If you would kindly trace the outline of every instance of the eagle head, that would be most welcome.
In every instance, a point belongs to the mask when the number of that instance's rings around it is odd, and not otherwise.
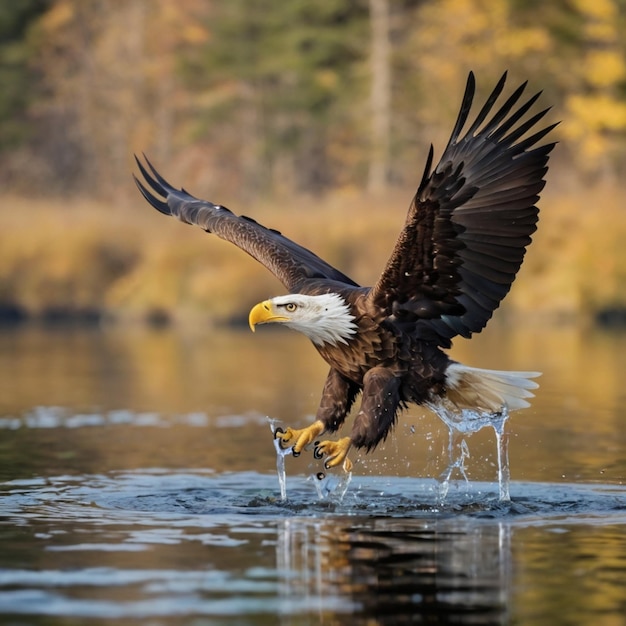
[[[350,337],[358,331],[349,305],[343,297],[336,293],[327,293],[318,295],[290,294],[263,301],[252,308],[249,315],[250,328],[254,333],[256,325],[270,323],[281,323],[304,334],[317,345],[327,344],[336,345],[340,343],[347,344]]]

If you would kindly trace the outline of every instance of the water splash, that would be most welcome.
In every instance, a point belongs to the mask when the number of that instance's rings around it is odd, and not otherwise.
[[[310,474],[307,480],[313,484],[319,500],[326,500],[341,503],[347,491],[352,478],[352,472],[341,469],[336,473],[324,471],[316,471],[312,463],[309,467]],[[273,437],[273,443],[276,454],[276,463],[277,473],[280,490],[280,498],[283,503],[287,500],[287,487],[285,461],[285,457],[293,454],[293,447],[283,448],[280,441],[275,435],[277,430],[282,424],[280,420],[267,417]]]
[[[267,417],[273,436],[273,442],[276,453],[276,463],[277,473],[280,490],[281,501],[286,501],[287,497],[286,473],[285,466],[285,456],[292,454],[292,448],[283,449],[280,444],[280,440],[275,435],[277,428],[281,421]]]
[[[459,410],[442,403],[428,405],[440,418],[448,428],[448,463],[446,469],[439,475],[439,503],[444,504],[449,492],[454,473],[460,473],[466,485],[470,484],[466,463],[471,456],[466,437],[487,427],[493,428],[496,435],[499,501],[510,502],[510,472],[508,450],[508,435],[505,431],[505,424],[509,417],[509,413],[505,406],[500,413],[474,411],[467,409]],[[339,475],[331,474],[313,469],[308,479],[315,487],[319,500],[327,500],[342,501],[348,489],[353,473],[344,471]],[[293,453],[292,447],[282,448],[279,440],[274,436],[273,442],[276,453],[276,464],[282,502],[287,500],[285,457]],[[273,436],[281,423],[279,420],[268,418]]]
[[[500,501],[507,502],[511,501],[510,494],[510,471],[508,451],[508,445],[509,435],[504,432],[504,420],[499,424],[493,426],[496,437],[497,447],[498,471],[499,495]]]
[[[320,471],[309,476],[309,480],[313,482],[318,496],[320,500],[331,500],[337,502],[342,502],[352,478],[352,471],[347,472],[340,469],[340,474],[328,473]]]
[[[459,471],[463,477],[466,483],[470,483],[466,471],[465,464],[465,460],[470,457],[469,448],[465,438],[459,438],[458,433],[453,429],[449,429],[449,440],[448,449],[449,461],[448,466],[440,476],[439,481],[439,496],[440,504],[444,503],[449,490],[451,479],[455,469]]]
[[[504,431],[506,422],[510,416],[506,406],[499,413],[474,411],[466,409],[461,410],[450,408],[442,402],[428,406],[434,411],[446,425],[449,432],[448,459],[448,466],[440,477],[440,497],[442,502],[448,494],[450,479],[455,469],[459,470],[466,482],[469,482],[465,468],[465,461],[469,456],[469,450],[466,440],[462,435],[470,435],[487,427],[493,428],[496,436],[498,472],[499,500],[503,502],[510,502],[510,471],[508,451],[508,435]]]

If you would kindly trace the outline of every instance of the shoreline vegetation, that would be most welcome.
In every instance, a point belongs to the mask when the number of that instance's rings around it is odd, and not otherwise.
[[[66,200],[4,196],[0,216],[0,326],[25,322],[84,324],[116,323],[245,325],[250,306],[265,298],[285,291],[269,272],[234,246],[151,211],[140,198],[119,204],[90,200]],[[546,190],[540,202],[540,224],[515,284],[495,317],[504,323],[521,319],[526,323],[595,323],[606,326],[626,326],[626,192],[615,184],[559,193]],[[394,191],[382,198],[369,197],[355,192],[336,192],[319,199],[305,198],[259,202],[240,211],[309,248],[360,283],[371,285],[383,268],[403,222],[408,203],[406,194]]]
[[[343,2],[323,0],[277,3],[140,0],[26,0],[0,3],[0,297],[0,324],[38,323],[89,324],[124,323],[174,325],[246,324],[250,306],[285,289],[263,267],[229,244],[157,214],[141,198],[132,184],[133,154],[145,153],[172,182],[283,232],[365,286],[378,278],[398,236],[432,141],[439,156],[455,122],[469,70],[476,75],[475,113],[506,70],[509,76],[500,103],[527,79],[526,98],[542,89],[543,95],[527,115],[551,106],[546,123],[561,121],[545,141],[556,141],[540,203],[540,224],[521,270],[493,323],[626,325],[626,106],[626,5],[618,0],[541,2],[453,0]]]

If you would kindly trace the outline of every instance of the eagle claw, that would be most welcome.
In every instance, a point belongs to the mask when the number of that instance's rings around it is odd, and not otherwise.
[[[278,439],[279,446],[283,451],[289,447],[284,444],[288,441],[287,432],[280,427],[277,427],[274,431],[273,435],[275,440]],[[285,434],[285,437],[281,436]],[[295,453],[294,456],[298,456]]]
[[[318,442],[314,449],[313,455],[316,459],[320,459],[327,454],[327,459],[324,464],[325,469],[330,469],[343,463],[343,470],[349,473],[352,469],[353,465],[351,461],[347,456],[352,444],[350,437],[345,437],[336,441],[326,441]]]
[[[279,439],[279,444],[282,449],[292,448],[292,453],[294,457],[299,456],[303,449],[316,440],[316,438],[325,431],[325,427],[321,421],[318,420],[309,426],[303,429],[294,429],[289,427],[285,430],[278,428],[274,431],[274,437]]]

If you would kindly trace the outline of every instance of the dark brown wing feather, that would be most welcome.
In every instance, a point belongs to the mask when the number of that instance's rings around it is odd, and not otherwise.
[[[135,177],[135,181],[144,198],[155,208],[162,213],[176,217],[183,222],[197,225],[206,231],[234,244],[249,254],[273,273],[285,286],[290,292],[298,291],[310,279],[329,279],[353,286],[358,286],[355,282],[334,268],[307,249],[295,243],[275,230],[264,227],[250,218],[235,215],[228,208],[195,198],[184,190],[175,189],[161,176],[144,156],[151,175],[136,157],[136,161],[145,182],[160,198],[153,195],[144,184]]]
[[[415,324],[418,332],[434,333],[441,345],[449,345],[451,338],[458,334],[467,337],[482,330],[509,290],[522,261],[538,218],[537,200],[545,182],[548,156],[555,143],[534,147],[556,124],[548,126],[525,137],[550,109],[543,110],[525,121],[521,121],[540,94],[520,104],[525,82],[494,113],[494,106],[504,87],[505,73],[465,134],[461,138],[461,132],[466,123],[475,93],[474,75],[470,73],[460,112],[450,139],[439,163],[432,172],[433,151],[431,147],[423,177],[409,210],[405,224],[385,269],[369,296],[370,304],[382,308],[384,313],[408,324]]]

